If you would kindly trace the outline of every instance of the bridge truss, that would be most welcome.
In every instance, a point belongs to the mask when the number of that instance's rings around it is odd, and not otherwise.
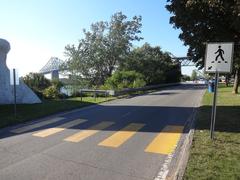
[[[44,74],[51,74],[51,79],[59,79],[59,71],[64,62],[64,61],[56,57],[51,57],[49,61],[43,66],[39,72],[39,73]]]
[[[195,66],[195,64],[191,61],[190,61],[188,57],[178,57],[171,55],[172,60],[177,63],[181,64],[182,67],[187,66]]]

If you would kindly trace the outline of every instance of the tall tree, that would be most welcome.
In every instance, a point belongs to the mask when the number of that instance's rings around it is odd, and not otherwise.
[[[175,0],[167,0],[168,4],[166,6],[167,10],[171,12],[172,16],[170,19],[170,23],[174,25],[175,28],[180,28],[182,31],[179,36],[180,39],[184,41],[184,44],[189,46],[188,53],[188,57],[194,62],[201,68],[205,65],[204,64],[205,44],[208,42],[235,42],[234,65],[235,80],[233,92],[237,93],[238,89],[240,68],[240,48],[239,44],[240,40],[240,1],[238,0]]]
[[[197,79],[197,72],[194,70],[193,69],[191,76],[191,80],[194,81]]]
[[[138,34],[141,33],[140,29],[142,25],[140,16],[134,16],[131,20],[127,20],[127,16],[126,16],[120,12],[114,14],[111,18],[110,22],[103,22],[103,21],[92,24],[90,31],[83,30],[85,38],[80,40],[78,46],[72,45],[67,45],[65,48],[65,53],[68,59],[65,65],[75,78],[77,77],[79,80],[84,79],[89,81],[91,85],[102,85],[104,82],[121,63],[126,56],[130,51],[132,47],[132,41],[136,40],[138,41],[142,39]]]
[[[120,69],[130,71],[135,71],[140,73],[144,75],[144,79],[148,85],[158,84],[168,82],[176,82],[180,81],[181,72],[180,71],[180,67],[176,64],[173,63],[169,54],[165,52],[163,52],[159,46],[153,47],[150,46],[150,44],[146,43],[141,47],[133,49],[120,68]]]

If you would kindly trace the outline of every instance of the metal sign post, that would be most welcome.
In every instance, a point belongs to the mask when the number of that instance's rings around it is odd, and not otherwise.
[[[16,118],[17,114],[17,108],[16,105],[17,107],[16,96],[16,71],[17,70],[13,69],[13,80],[14,94],[14,115]]]
[[[18,84],[19,86],[19,81],[18,72],[14,67],[12,70],[11,68],[10,75],[10,84],[13,85],[13,89],[14,103],[14,115],[16,118],[17,114],[17,90],[16,88]]]
[[[217,98],[218,83],[219,79],[219,73],[217,70],[215,73],[215,78],[214,93],[213,102],[212,109],[211,120],[210,135],[211,139],[215,138],[214,137],[215,124],[216,118],[216,114]]]
[[[230,73],[232,69],[232,63],[233,51],[234,43],[230,42],[217,42],[215,43],[208,43],[206,48],[205,61],[205,72],[210,73],[215,73],[215,80],[213,101],[211,118],[210,135],[211,139],[214,139],[214,134],[216,118],[217,100],[217,94],[219,77],[219,73]]]

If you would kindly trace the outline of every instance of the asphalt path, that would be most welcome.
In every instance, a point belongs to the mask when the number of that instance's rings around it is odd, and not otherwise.
[[[179,86],[171,87],[149,94],[116,100],[98,105],[96,105],[52,116],[31,122],[0,130],[0,180],[43,180],[47,179],[56,180],[105,180],[109,179],[120,180],[136,180],[140,179],[151,180],[155,178],[159,173],[168,155],[174,153],[174,149],[181,137],[188,132],[184,128],[186,123],[192,115],[199,105],[203,94],[206,88],[201,85],[184,84]]]

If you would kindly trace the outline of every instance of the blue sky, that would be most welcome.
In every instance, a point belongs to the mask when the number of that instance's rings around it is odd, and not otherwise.
[[[109,21],[110,17],[116,12],[122,11],[129,18],[138,15],[142,15],[142,37],[145,39],[135,45],[139,46],[146,42],[154,46],[160,46],[164,51],[168,51],[177,56],[185,56],[187,51],[187,47],[183,46],[183,42],[178,39],[179,31],[174,29],[169,23],[170,13],[165,9],[166,1],[160,0],[150,0],[146,1],[132,0],[49,0],[0,0],[1,7],[0,16],[1,27],[0,30],[0,38],[7,39],[11,45],[11,50],[8,55],[8,59],[7,63],[10,68],[14,67],[18,69],[21,76],[31,71],[36,72],[53,56],[64,59],[64,47],[68,44],[75,44],[83,37],[82,28],[88,29],[92,23],[99,21]],[[183,74],[191,74],[192,68],[182,68]]]

